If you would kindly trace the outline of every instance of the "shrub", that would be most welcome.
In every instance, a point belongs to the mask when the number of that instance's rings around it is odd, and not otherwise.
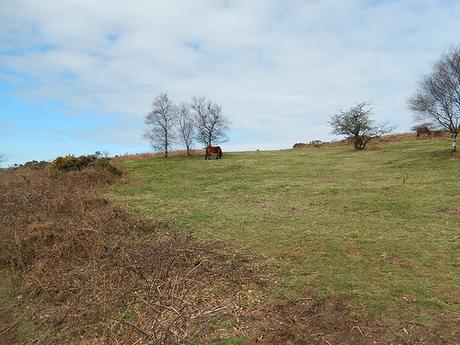
[[[29,161],[19,166],[24,167],[26,167],[36,169],[40,169],[44,168],[49,165],[49,162],[45,161],[41,161],[31,160],[33,161]]]
[[[110,159],[105,157],[100,157],[100,154],[97,153],[93,155],[84,155],[77,157],[73,155],[61,156],[57,157],[51,164],[51,168],[54,169],[64,171],[80,171],[89,167],[93,167],[107,170],[112,173],[116,175],[121,175],[121,171],[112,165],[110,163]]]
[[[109,158],[98,158],[89,165],[96,167],[95,168],[108,170],[111,173],[120,177],[122,173],[120,169],[111,164],[111,159]]]
[[[51,167],[54,169],[68,171],[77,170],[81,170],[81,167],[79,163],[79,159],[72,155],[68,155],[63,157],[61,156],[58,157],[52,162]]]

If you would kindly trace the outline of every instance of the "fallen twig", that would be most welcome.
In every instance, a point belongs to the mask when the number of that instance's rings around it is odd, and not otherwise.
[[[360,328],[359,326],[355,326],[350,329],[352,330],[356,328],[359,332],[361,335],[362,336],[364,336],[364,334]]]

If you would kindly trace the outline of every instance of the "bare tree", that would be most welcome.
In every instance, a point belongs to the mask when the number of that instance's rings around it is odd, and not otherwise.
[[[388,124],[376,124],[370,117],[372,114],[372,110],[369,103],[363,102],[352,107],[348,110],[342,111],[338,114],[331,116],[329,123],[333,129],[332,134],[340,135],[344,135],[353,142],[355,150],[361,150],[365,149],[367,143],[373,138],[375,138],[390,132],[394,129],[386,125]]]
[[[199,142],[206,146],[227,141],[227,132],[229,128],[229,122],[223,113],[222,106],[207,100],[203,97],[192,97],[191,107],[194,112],[194,121],[196,128],[196,137]]]
[[[152,105],[153,109],[146,117],[145,120],[146,124],[150,127],[145,134],[144,137],[151,142],[153,149],[164,154],[165,157],[168,157],[168,151],[175,138],[174,134],[175,114],[174,106],[166,93],[162,93],[154,98]]]
[[[452,152],[456,152],[456,140],[460,130],[460,46],[449,49],[434,66],[432,72],[423,78],[416,93],[408,101],[410,109],[414,112],[414,118],[418,121],[428,120],[433,122],[439,127],[449,130],[451,138],[451,148]]]
[[[176,107],[176,117],[178,128],[178,135],[181,142],[185,145],[188,156],[191,156],[191,148],[193,144],[194,137],[195,131],[193,120],[190,110],[190,104],[183,102]]]

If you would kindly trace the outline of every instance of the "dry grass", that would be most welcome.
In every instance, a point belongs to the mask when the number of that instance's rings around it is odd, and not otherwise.
[[[116,165],[125,161],[129,161],[143,159],[159,158],[163,158],[165,156],[161,153],[140,153],[128,155],[118,156],[111,159],[111,162]],[[187,154],[185,150],[177,150],[169,153],[170,158],[176,157],[187,158]],[[199,155],[204,155],[204,150],[191,150],[192,156]]]
[[[449,133],[446,131],[436,131],[431,135],[423,135],[417,138],[415,132],[402,133],[390,134],[384,135],[378,138],[373,139],[368,143],[368,147],[373,148],[379,144],[386,143],[406,141],[427,140],[433,140],[449,138]],[[316,145],[307,143],[298,143],[294,145],[294,148],[325,147],[337,147],[351,145],[351,142],[347,140],[338,140],[340,141],[325,142],[320,145]]]
[[[258,266],[247,257],[224,254],[216,243],[196,242],[185,234],[180,234],[154,222],[145,222],[109,204],[101,195],[101,189],[115,178],[105,171],[87,170],[80,172],[61,173],[44,170],[3,171],[0,185],[1,221],[1,264],[9,266],[18,278],[20,303],[14,307],[24,310],[24,323],[31,322],[40,332],[26,342],[49,343],[65,341],[84,344],[103,343],[148,343],[175,344],[196,338],[203,339],[215,337],[212,326],[206,324],[208,320],[219,315],[238,312],[234,307],[234,301],[245,297],[243,290],[247,283],[254,284],[259,283],[249,272],[258,272]]]

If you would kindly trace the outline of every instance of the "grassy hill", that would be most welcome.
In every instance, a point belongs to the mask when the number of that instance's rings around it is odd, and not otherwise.
[[[316,296],[340,295],[350,301],[370,319],[385,318],[390,324],[404,319],[429,325],[445,313],[458,318],[460,310],[460,269],[459,265],[460,241],[460,158],[449,156],[447,141],[441,140],[414,140],[379,144],[363,152],[355,152],[348,146],[329,147],[265,152],[224,153],[223,160],[204,161],[203,157],[135,160],[123,162],[122,166],[129,172],[128,182],[110,190],[110,195],[116,202],[155,220],[161,220],[174,227],[191,231],[201,236],[225,240],[232,247],[266,257],[280,271],[280,290],[294,297],[307,289],[312,289]]]

